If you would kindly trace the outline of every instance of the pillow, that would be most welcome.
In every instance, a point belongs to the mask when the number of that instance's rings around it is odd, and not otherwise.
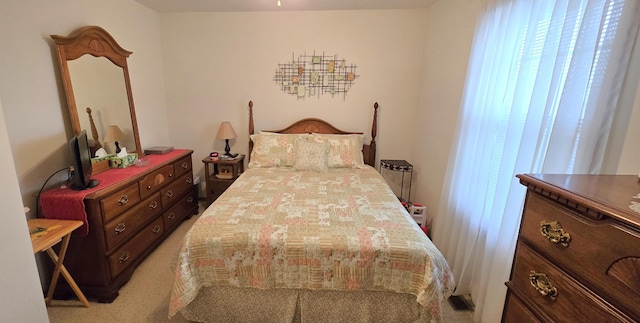
[[[326,172],[328,168],[327,169],[328,154],[330,146],[328,142],[323,142],[304,139],[306,138],[299,138],[295,143],[295,162],[293,168],[297,170],[320,172]]]
[[[317,141],[324,141],[330,143],[330,148],[328,158],[328,168],[360,168],[364,167],[364,163],[362,150],[364,139],[364,135],[360,134],[322,134],[314,133],[313,138]]]
[[[254,142],[252,153],[251,151],[250,160],[248,164],[248,168],[281,167],[292,167],[294,163],[294,144],[297,138],[309,137],[309,134],[287,134],[265,133],[256,134],[250,135],[250,139]]]

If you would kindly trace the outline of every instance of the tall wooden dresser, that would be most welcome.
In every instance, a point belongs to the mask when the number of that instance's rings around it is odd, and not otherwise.
[[[198,212],[197,188],[193,185],[192,150],[175,150],[165,155],[151,155],[143,157],[151,161],[149,166],[127,170],[133,174],[117,169],[111,169],[91,177],[97,179],[102,178],[104,183],[86,195],[83,200],[89,230],[87,235],[75,235],[71,238],[65,260],[65,265],[87,298],[101,302],[112,302],[118,295],[119,288],[129,280],[137,266],[175,229],[182,220]],[[43,205],[48,204],[46,199],[61,200],[63,194],[70,194],[69,191],[59,191],[44,192],[41,198]],[[60,284],[55,297],[64,299],[71,291],[68,285]],[[110,181],[115,183],[105,184]]]
[[[637,176],[615,175],[560,175],[524,174],[517,176],[527,188],[526,198],[510,280],[506,283],[508,290],[503,315],[503,322],[640,322],[640,183]]]

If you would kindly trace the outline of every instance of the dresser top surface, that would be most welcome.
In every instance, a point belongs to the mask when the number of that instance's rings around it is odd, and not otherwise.
[[[555,194],[589,208],[596,209],[608,216],[634,226],[640,227],[640,181],[637,175],[590,175],[574,174],[570,175],[564,174],[521,174],[517,176],[522,184],[532,189],[543,190]]]

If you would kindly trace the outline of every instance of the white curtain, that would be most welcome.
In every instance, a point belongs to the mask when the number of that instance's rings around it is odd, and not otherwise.
[[[618,109],[618,97],[638,28],[640,17],[640,0],[487,0],[474,37],[455,144],[452,149],[438,214],[435,220],[434,241],[450,263],[457,281],[456,295],[470,294],[475,304],[475,322],[500,322],[506,291],[505,283],[509,278],[525,193],[525,189],[514,176],[519,173],[598,173],[609,136],[613,117]]]

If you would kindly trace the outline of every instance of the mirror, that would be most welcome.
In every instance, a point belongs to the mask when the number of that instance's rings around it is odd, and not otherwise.
[[[55,42],[60,69],[72,126],[74,134],[78,134],[81,130],[85,129],[89,135],[94,151],[101,147],[105,148],[108,153],[115,153],[115,142],[105,142],[107,129],[111,125],[117,125],[124,134],[124,138],[117,139],[120,147],[126,147],[128,152],[141,152],[140,143],[127,63],[127,58],[131,53],[118,45],[111,35],[101,28],[96,26],[89,26],[78,29],[68,36],[50,35]]]

